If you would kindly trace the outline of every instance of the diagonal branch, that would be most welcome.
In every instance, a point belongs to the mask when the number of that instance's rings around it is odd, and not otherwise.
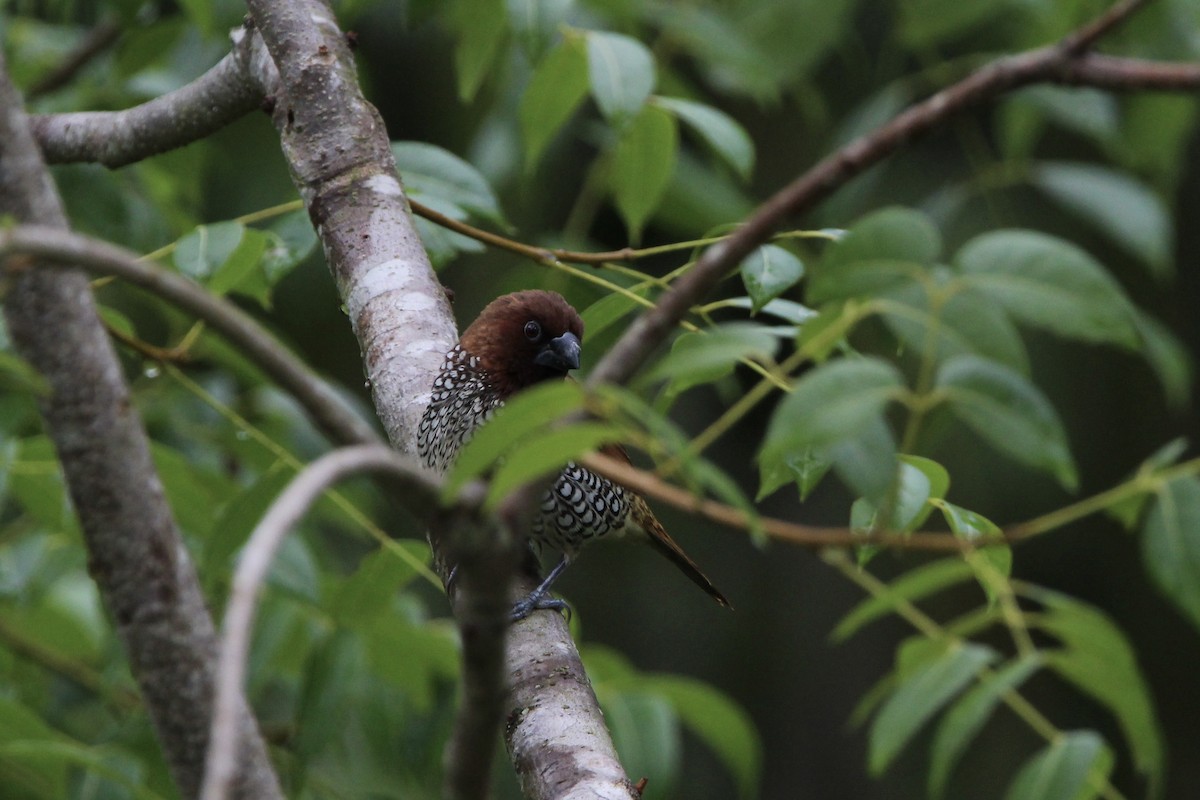
[[[707,249],[692,269],[659,298],[658,306],[640,315],[594,369],[587,382],[591,386],[607,383],[621,384],[633,376],[674,325],[726,275],[788,220],[806,213],[846,184],[849,180],[962,111],[1008,91],[1038,82],[1066,82],[1079,76],[1071,71],[1086,59],[1085,51],[1097,38],[1120,23],[1143,4],[1145,0],[1121,0],[1100,17],[1064,38],[1061,42],[995,60],[925,100],[909,107],[884,125],[856,139],[826,157],[767,200],[729,238]]]
[[[202,319],[241,350],[305,408],[315,425],[337,444],[371,443],[380,441],[373,428],[350,409],[331,387],[247,314],[228,301],[211,293],[179,274],[155,267],[120,247],[61,229],[29,225],[0,230],[0,266],[11,273],[20,262],[10,257],[17,254],[29,255],[50,264],[71,265],[104,275],[113,275],[156,294]]]

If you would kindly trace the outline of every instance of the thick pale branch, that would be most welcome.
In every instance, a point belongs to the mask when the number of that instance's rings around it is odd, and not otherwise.
[[[49,264],[74,265],[96,273],[115,276],[160,296],[203,320],[224,336],[284,389],[292,394],[308,413],[317,427],[338,444],[364,444],[381,441],[373,428],[351,410],[332,388],[248,315],[229,302],[210,293],[185,277],[139,260],[136,255],[112,244],[59,229],[42,226],[18,226],[0,231],[0,261],[10,273],[20,262],[10,257],[17,254],[32,256]]]
[[[428,516],[437,506],[439,485],[423,468],[385,446],[379,444],[344,448],[324,455],[303,470],[274,502],[251,534],[235,573],[224,622],[216,680],[216,695],[201,800],[227,800],[235,774],[239,750],[243,745],[238,728],[239,701],[243,684],[257,597],[274,558],[286,536],[328,488],[351,476],[369,472],[386,474],[405,498],[405,505],[420,516]]]

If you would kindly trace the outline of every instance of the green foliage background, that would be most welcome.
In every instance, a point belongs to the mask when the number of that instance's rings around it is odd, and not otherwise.
[[[661,518],[734,603],[734,614],[716,608],[648,550],[595,547],[563,579],[591,675],[631,776],[651,778],[647,797],[923,797],[1075,797],[1090,771],[1107,772],[1124,795],[1184,798],[1200,780],[1194,666],[1200,658],[1200,490],[1192,471],[1169,481],[1158,472],[1192,454],[1197,424],[1190,397],[1200,294],[1200,149],[1196,96],[1037,87],[1001,97],[856,179],[801,223],[807,232],[762,249],[709,300],[707,338],[685,335],[629,394],[603,398],[613,424],[667,459],[761,380],[739,357],[769,365],[807,347],[795,393],[759,404],[704,452],[732,481],[697,460],[688,477],[728,501],[762,495],[762,513],[815,524],[867,526],[885,510],[894,528],[934,527],[968,537],[1051,511],[1120,483],[1141,468],[1153,489],[1007,551],[982,550],[969,562],[880,552],[866,565],[892,592],[863,603],[855,564],[708,526],[663,508]],[[343,28],[357,31],[361,82],[386,119],[410,196],[443,213],[533,244],[598,250],[666,246],[721,233],[815,160],[991,57],[1051,42],[1104,8],[1103,2],[828,1],[465,0],[392,3],[358,0],[337,5]],[[416,524],[392,517],[368,485],[351,485],[321,504],[276,567],[256,637],[249,687],[291,794],[303,797],[435,797],[457,666],[454,636]],[[86,574],[86,559],[32,405],[37,382],[3,349],[0,368],[0,785],[14,797],[173,797],[122,657]],[[318,368],[364,399],[359,355],[302,212],[241,218],[295,199],[268,120],[254,115],[208,140],[112,173],[93,165],[54,168],[76,228],[145,252],[252,309]],[[172,503],[218,613],[236,549],[297,466],[323,448],[294,406],[233,350],[149,296],[110,284],[97,289],[113,329],[162,346],[186,343],[193,362],[169,367],[122,349]],[[17,2],[2,20],[7,60],[17,82],[29,88],[98,20],[116,20],[122,36],[67,87],[30,101],[35,112],[124,108],[186,83],[220,58],[244,10],[237,2]],[[422,222],[422,234],[466,322],[494,295],[524,287],[555,288],[586,312],[585,373],[654,288],[621,268],[549,269]],[[1158,0],[1103,42],[1107,52],[1169,60],[1200,59],[1200,11],[1192,0]],[[1065,735],[1050,745],[998,702],[1012,685]],[[690,259],[691,246],[653,254],[632,264],[647,275],[666,276]],[[901,599],[916,602],[943,634],[917,638]],[[1026,640],[999,621],[1024,608]],[[942,404],[917,412],[912,398],[939,393]],[[515,792],[502,764],[498,792]]]

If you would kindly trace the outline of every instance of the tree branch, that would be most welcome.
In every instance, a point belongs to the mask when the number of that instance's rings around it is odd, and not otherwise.
[[[71,265],[104,275],[113,275],[156,294],[203,320],[224,336],[298,401],[318,428],[337,444],[367,444],[381,441],[372,426],[355,414],[330,386],[247,314],[228,301],[212,294],[185,277],[139,260],[136,255],[117,246],[58,228],[24,225],[0,231],[0,267],[11,273],[22,263],[10,257],[17,254],[32,256],[46,264]]]
[[[825,158],[763,203],[729,238],[708,248],[690,271],[681,277],[660,297],[657,306],[641,314],[593,370],[586,384],[622,383],[635,374],[673,326],[726,275],[788,219],[806,213],[855,176],[931,130],[950,117],[999,94],[1037,82],[1072,82],[1081,76],[1071,71],[1089,58],[1084,52],[1099,36],[1115,27],[1143,4],[1145,0],[1122,0],[1101,16],[1054,44],[996,60],[925,100],[909,107],[883,126],[856,139]]]
[[[406,501],[406,506],[420,517],[428,517],[438,505],[439,486],[421,466],[380,444],[344,448],[328,453],[313,462],[294,478],[273,503],[256,527],[244,549],[234,576],[224,622],[216,680],[216,692],[202,792],[201,800],[227,800],[235,776],[238,753],[244,745],[238,725],[239,703],[243,685],[257,598],[275,555],[289,532],[326,490],[347,477],[366,472],[386,473]]]
[[[127,110],[112,112],[81,112],[33,116],[30,124],[46,159],[49,163],[94,162],[115,168],[191,143],[211,134],[261,105],[262,94],[247,70],[254,39],[237,30],[234,49],[201,77],[179,89]]]
[[[31,270],[13,278],[4,298],[4,314],[16,351],[41,373],[50,391],[39,398],[40,410],[61,462],[70,497],[81,522],[92,575],[123,642],[177,788],[183,797],[194,797],[201,782],[211,708],[215,633],[196,577],[150,458],[149,446],[109,339],[104,335],[86,276],[75,269],[58,272]],[[0,53],[0,214],[57,228],[66,228],[64,209],[34,142],[19,95],[10,82]],[[237,768],[236,793],[242,798],[283,798],[262,740],[243,698],[238,697],[236,719],[244,743]]]

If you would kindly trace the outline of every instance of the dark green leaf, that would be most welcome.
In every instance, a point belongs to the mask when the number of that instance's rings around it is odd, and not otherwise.
[[[1200,481],[1191,475],[1171,481],[1160,487],[1150,505],[1142,533],[1142,557],[1145,567],[1162,594],[1181,611],[1195,626],[1200,627]]]
[[[644,44],[633,38],[617,33],[589,31],[587,37],[588,76],[592,95],[602,114],[611,122],[620,122],[638,114],[656,85],[654,58]]]
[[[450,6],[450,18],[458,34],[458,41],[454,49],[459,98],[466,102],[472,101],[487,76],[508,33],[506,5],[504,0],[461,0]]]
[[[656,694],[631,688],[623,691],[599,691],[605,719],[609,726],[622,764],[632,773],[643,776],[669,791],[678,779],[682,747],[676,714],[668,700]]]
[[[645,223],[660,204],[674,168],[678,142],[678,133],[675,120],[664,111],[653,106],[645,106],[632,120],[622,133],[612,153],[610,181],[615,203],[633,239],[637,240]]]
[[[869,743],[869,769],[872,775],[880,775],[923,724],[935,714],[979,674],[981,669],[996,660],[998,653],[983,645],[952,643],[934,658],[929,659],[902,677],[894,692],[883,705],[871,728]]]
[[[1097,231],[1107,236],[1129,254],[1145,263],[1157,278],[1166,279],[1173,271],[1174,233],[1170,215],[1162,199],[1147,187],[1122,172],[1092,164],[1043,162],[1032,169],[1031,182],[1061,205],[1092,224]]]
[[[936,798],[944,794],[946,783],[957,761],[989,718],[1006,693],[1017,688],[1044,664],[1040,656],[1035,653],[1012,661],[966,692],[947,712],[938,726],[931,748],[931,759],[928,784],[930,795]]]
[[[364,558],[355,572],[338,589],[334,595],[330,610],[335,620],[344,626],[351,626],[380,613],[392,613],[391,603],[397,591],[410,582],[417,574],[411,563],[404,561],[388,548],[381,547]],[[407,550],[417,563],[429,561],[429,549],[424,542],[400,541],[395,544]]]
[[[1186,407],[1189,397],[1194,373],[1191,353],[1173,332],[1156,319],[1134,307],[1134,319],[1142,345],[1142,354],[1158,378],[1168,404],[1173,410],[1180,411]]]
[[[710,105],[680,98],[666,97],[656,97],[653,102],[673,114],[691,129],[745,180],[749,179],[754,163],[754,146],[749,136],[739,123],[722,111]]]
[[[810,271],[807,301],[814,305],[831,301],[877,294],[919,278],[926,267],[939,255],[941,248],[940,236],[928,217],[912,209],[890,208],[868,215],[851,226],[846,235],[833,243]]]
[[[588,86],[587,57],[584,42],[580,37],[569,35],[539,63],[521,97],[518,115],[525,144],[525,170],[531,171],[540,158],[546,146],[559,131],[585,97]]]
[[[503,225],[505,221],[493,191],[485,178],[474,166],[446,150],[437,146],[420,142],[393,141],[392,150],[406,190],[410,196],[436,208],[438,202],[454,207],[486,220]]]
[[[1077,477],[1062,425],[1054,409],[1035,386],[1019,374],[996,363],[967,355],[956,357],[946,362],[938,372],[937,385],[951,410],[962,420],[998,450],[1023,463],[1050,472],[1068,489],[1077,486]]]
[[[804,264],[789,251],[776,245],[767,244],[758,248],[742,262],[740,269],[742,280],[752,301],[751,312],[757,314],[771,301],[800,281],[804,274]]]
[[[1093,779],[1105,780],[1112,769],[1113,757],[1102,738],[1092,731],[1070,731],[1047,746],[1024,765],[1011,784],[1005,800],[1088,800],[1098,796],[1101,784],[1091,784]]]
[[[719,325],[697,332],[683,334],[676,339],[669,354],[652,367],[645,377],[648,382],[671,378],[673,391],[679,392],[698,384],[711,382],[731,372],[739,359],[750,358],[759,361],[770,361],[778,348],[779,341],[766,326],[747,322],[736,322]]]
[[[622,441],[621,431],[616,426],[601,422],[585,422],[565,427],[536,433],[528,437],[506,455],[506,459],[499,465],[489,486],[485,507],[494,508],[512,492],[527,482],[556,472],[573,459],[594,450],[603,444]]]
[[[756,797],[761,764],[761,743],[752,721],[744,710],[723,694],[705,683],[684,677],[659,675],[649,676],[642,675],[635,679],[638,685],[668,700],[683,723],[712,750],[735,778],[741,798]]]
[[[954,557],[937,560],[911,570],[891,582],[883,595],[865,598],[841,620],[830,635],[836,641],[844,641],[867,624],[888,614],[902,601],[914,602],[954,585],[970,580],[973,576],[973,570],[961,558]]]
[[[1023,592],[1046,607],[1046,611],[1034,618],[1037,626],[1062,641],[1064,648],[1048,653],[1047,664],[1060,675],[1091,696],[1114,714],[1133,753],[1135,767],[1149,778],[1152,797],[1161,781],[1164,764],[1164,747],[1151,696],[1145,679],[1137,665],[1134,651],[1122,633],[1110,619],[1095,608],[1062,594],[1037,587],[1026,587]]]
[[[585,397],[579,384],[570,381],[547,382],[520,393],[498,410],[488,424],[479,429],[462,448],[446,476],[443,496],[450,499],[470,480],[480,477],[495,466],[504,454],[520,442],[571,412],[582,408]]]
[[[826,474],[832,465],[829,460],[818,455],[813,449],[808,449],[787,454],[780,460],[773,460],[769,463],[765,462],[761,465],[760,486],[756,498],[757,502],[772,494],[784,485],[793,481],[797,483],[801,500],[804,500]]]
[[[1106,342],[1134,348],[1138,342],[1129,302],[1117,284],[1090,255],[1069,242],[1032,231],[1008,230],[983,234],[967,243],[956,255],[955,262],[971,285],[1002,306],[1016,319],[1059,335],[1089,342]]]

